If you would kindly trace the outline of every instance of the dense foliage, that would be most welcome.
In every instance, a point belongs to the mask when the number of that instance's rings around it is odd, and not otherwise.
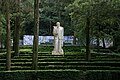
[[[120,76],[118,75],[120,75],[120,71],[70,71],[62,70],[60,71],[20,71],[4,72],[0,72],[0,80],[9,80],[7,79],[12,80],[54,80],[58,79],[56,80],[62,80],[60,79],[65,80],[67,80],[65,79],[70,80],[119,80]]]
[[[114,46],[118,46],[119,44],[119,42],[115,42],[119,39],[119,34],[120,30],[119,32],[120,24],[120,13],[119,15],[120,7],[120,0],[75,0],[73,3],[68,6],[68,8],[67,8],[70,13],[70,17],[71,16],[74,27],[75,35],[76,36],[81,39],[82,37],[82,43],[84,43],[85,39],[85,35],[82,34],[85,34],[87,18],[86,20],[87,16],[88,17],[90,21],[90,32],[91,38],[95,37],[100,38],[104,38],[108,37],[113,39],[114,43]]]
[[[119,18],[120,5],[119,7],[120,1],[118,0],[99,0],[90,0],[92,1],[86,0],[67,0],[69,1],[61,0],[41,0],[40,5],[40,10],[39,8],[40,16],[40,30],[39,35],[52,35],[52,26],[54,26],[56,22],[56,21],[60,21],[62,26],[65,28],[65,35],[73,35],[78,38],[79,38],[79,41],[85,45],[85,38],[86,40],[84,33],[85,35],[86,16],[89,16],[90,20],[90,31],[91,37],[104,38],[108,37],[113,39],[115,47],[119,46],[119,41],[118,43],[119,37],[119,32],[120,16]],[[20,6],[20,10],[21,22],[20,20],[21,27],[20,29],[21,39],[24,34],[33,35],[33,30],[34,22],[33,18],[34,4],[34,0],[21,0]],[[0,31],[1,37],[3,41],[0,41],[0,42],[4,43],[5,42],[4,40],[5,36],[4,35],[6,34],[5,29],[6,24],[5,21],[5,14],[4,16],[5,8],[5,4],[4,0],[1,0],[0,5],[0,17],[1,15],[0,22]],[[14,7],[17,7],[14,0],[10,0],[10,3],[12,3],[12,5],[10,5],[11,17],[11,24],[12,36],[14,36],[15,17],[17,14],[18,16],[18,12],[16,12],[16,8]]]

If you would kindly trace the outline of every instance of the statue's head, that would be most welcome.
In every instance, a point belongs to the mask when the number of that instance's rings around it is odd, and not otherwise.
[[[60,22],[57,22],[56,24],[59,28],[60,26]]]

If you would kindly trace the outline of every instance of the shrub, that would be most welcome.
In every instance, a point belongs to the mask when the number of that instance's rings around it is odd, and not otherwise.
[[[55,71],[13,71],[9,72],[3,71],[5,72],[0,72],[0,80],[83,80],[83,71],[73,71],[59,70],[60,71],[57,70]]]
[[[107,71],[103,70],[105,71],[99,70],[96,71],[94,70],[90,71],[87,71],[86,78],[86,80],[120,80],[120,76],[118,75],[120,75],[120,71],[116,71],[112,70],[111,71],[109,70],[105,70]]]
[[[32,70],[30,71],[4,71],[0,72],[0,80],[119,80],[120,78],[120,71],[106,70],[108,71],[103,70],[105,71],[101,70],[94,70],[86,71],[70,70],[52,70],[54,71],[50,70],[43,70],[39,71],[41,70],[37,71]]]

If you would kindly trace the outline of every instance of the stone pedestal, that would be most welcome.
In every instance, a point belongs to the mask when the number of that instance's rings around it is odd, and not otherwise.
[[[64,53],[62,49],[61,52],[58,52],[54,50],[52,51],[52,55],[64,55]]]

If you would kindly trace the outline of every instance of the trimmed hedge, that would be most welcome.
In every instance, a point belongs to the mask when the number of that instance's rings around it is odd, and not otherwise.
[[[6,52],[6,49],[0,49],[0,53],[5,52]]]
[[[11,71],[7,72],[7,71],[0,72],[0,80],[119,80],[120,78],[120,71],[115,71],[109,70],[107,71],[99,70],[100,71],[96,70],[85,71],[73,70],[50,70],[52,71],[48,70],[34,71],[35,70],[31,71],[33,70],[29,71]]]
[[[4,72],[0,72],[0,80],[84,80],[84,76],[83,73],[84,75],[83,71],[71,71],[67,70],[69,71],[63,70],[49,71],[45,71],[41,70],[43,71],[18,71]]]
[[[65,52],[74,52],[72,51],[76,52],[80,52],[81,51],[81,47],[79,46],[64,46],[63,48]],[[42,52],[52,52],[52,51],[54,47],[52,46],[39,46],[39,51]],[[32,49],[32,46],[21,46],[20,49]]]
[[[110,71],[108,70],[104,71],[106,70],[102,71],[97,71],[93,70],[91,71],[87,71],[86,78],[86,80],[120,80],[120,70],[118,71]]]

